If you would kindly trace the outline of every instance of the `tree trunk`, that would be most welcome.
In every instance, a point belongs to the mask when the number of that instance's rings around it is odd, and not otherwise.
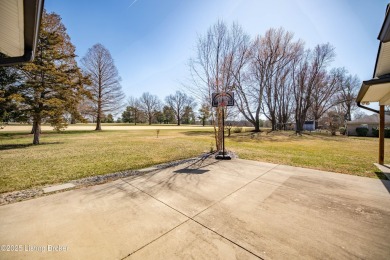
[[[30,133],[30,134],[34,134],[37,130],[37,125],[35,124],[35,120],[33,123],[32,129]],[[42,123],[39,123],[39,130],[38,130],[40,134],[42,133],[40,125]]]
[[[34,120],[33,127],[34,134],[33,143],[34,145],[38,145],[40,142],[41,127],[41,123],[37,120],[35,122]]]
[[[101,113],[102,115],[101,108],[101,102],[99,99],[98,104],[98,108],[96,122],[96,126],[95,131],[100,131],[101,129]]]
[[[219,151],[221,146],[220,147],[219,138],[219,133],[220,131],[219,124],[218,124],[220,116],[219,115],[220,109],[218,108],[216,108],[216,114],[212,113],[212,123],[214,130],[214,136],[215,140],[216,150]],[[215,115],[217,118],[217,120],[215,120]]]
[[[276,122],[276,117],[273,115],[272,114],[271,121],[271,127],[272,131],[278,130],[276,128],[277,120]]]
[[[254,125],[255,129],[254,128],[254,132],[260,132],[260,122],[257,120]]]
[[[300,120],[302,119],[297,119],[296,122],[296,135],[300,135],[301,136],[302,134],[304,121]]]
[[[96,126],[95,131],[100,131],[101,129],[101,120],[100,116],[98,116],[96,122]]]
[[[101,130],[101,126],[102,108],[102,87],[101,78],[101,74],[99,71],[99,78],[98,87],[99,87],[98,91],[98,95],[97,106],[98,104],[97,110],[97,114],[96,127],[95,131],[99,131]]]
[[[180,126],[180,116],[177,116],[177,125]]]
[[[224,109],[224,107],[218,107],[218,137],[217,150],[220,151],[222,150],[222,142],[224,133],[223,120],[223,116],[222,109]]]
[[[351,117],[351,107],[349,104],[347,107],[347,121],[351,121],[352,120]]]

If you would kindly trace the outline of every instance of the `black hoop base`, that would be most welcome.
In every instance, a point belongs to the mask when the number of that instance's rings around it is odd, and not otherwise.
[[[225,151],[225,152],[220,151],[215,157],[215,159],[222,160],[230,160],[232,159],[230,155],[229,156],[228,152]]]

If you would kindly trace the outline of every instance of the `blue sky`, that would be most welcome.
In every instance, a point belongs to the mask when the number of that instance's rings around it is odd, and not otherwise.
[[[126,95],[138,97],[145,91],[158,95],[161,99],[181,88],[189,75],[188,60],[196,54],[195,49],[197,36],[203,33],[220,18],[229,24],[237,21],[251,37],[264,34],[267,29],[281,27],[294,33],[296,39],[301,38],[309,48],[319,43],[331,43],[336,49],[337,56],[331,67],[346,67],[350,73],[355,74],[363,81],[372,77],[379,42],[377,38],[388,1],[382,0],[194,0],[117,0],[106,1],[98,0],[93,1],[71,0],[45,0],[45,7],[49,12],[54,11],[60,15],[75,46],[78,59],[82,58],[90,47],[96,43],[101,43],[111,52],[122,79],[122,88]]]

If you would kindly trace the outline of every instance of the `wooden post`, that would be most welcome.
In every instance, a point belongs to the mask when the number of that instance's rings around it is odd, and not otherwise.
[[[379,122],[380,120],[379,129],[379,164],[383,165],[384,163],[384,136],[385,120],[384,105],[380,105]]]

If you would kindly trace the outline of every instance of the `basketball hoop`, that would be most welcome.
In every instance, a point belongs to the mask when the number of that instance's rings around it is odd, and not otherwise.
[[[220,92],[218,93],[213,93],[212,96],[212,106],[215,107],[219,107],[234,106],[234,93],[232,92]]]
[[[217,93],[212,93],[212,107],[221,107],[234,106],[234,93],[232,92],[219,92]],[[215,158],[218,159],[228,160],[232,158],[230,156],[225,154],[225,143],[224,132],[222,135],[222,156],[221,154],[217,154]],[[224,112],[225,114],[225,109],[221,109],[222,115],[222,128],[224,131],[224,125],[225,117]]]
[[[221,94],[217,97],[218,105],[218,106],[223,107],[227,106],[229,98],[226,94],[227,93],[219,93]]]

